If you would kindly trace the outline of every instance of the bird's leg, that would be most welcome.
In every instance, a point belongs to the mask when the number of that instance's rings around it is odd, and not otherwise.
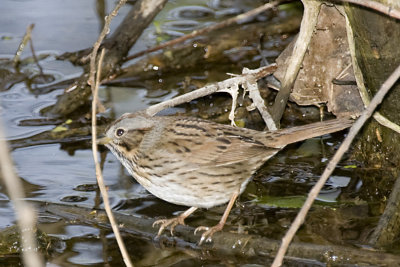
[[[152,226],[154,227],[159,224],[160,224],[160,227],[158,232],[157,237],[161,235],[165,228],[169,226],[170,228],[171,235],[173,236],[173,232],[174,228],[178,225],[185,225],[184,220],[190,215],[197,210],[197,207],[192,207],[190,208],[178,216],[174,218],[168,219],[163,219],[155,221]]]
[[[205,231],[202,235],[199,244],[200,245],[206,240],[207,242],[211,241],[212,236],[215,232],[220,231],[222,230],[225,224],[231,210],[235,201],[239,195],[239,190],[232,195],[230,200],[225,210],[223,215],[220,220],[218,224],[210,228],[209,227],[201,226],[196,228],[194,232],[195,236],[198,231]]]

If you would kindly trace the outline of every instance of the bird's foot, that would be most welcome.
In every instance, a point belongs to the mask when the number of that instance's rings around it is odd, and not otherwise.
[[[212,237],[214,233],[222,230],[224,225],[223,223],[218,223],[218,224],[212,227],[208,227],[202,226],[196,228],[194,232],[195,236],[199,231],[205,231],[202,235],[200,239],[199,244],[200,246],[204,241],[209,242],[213,241],[212,240]]]
[[[177,216],[177,217],[169,219],[163,219],[157,220],[153,223],[152,227],[155,227],[156,225],[160,225],[159,231],[158,232],[157,237],[159,237],[168,226],[170,229],[171,236],[173,236],[173,232],[175,227],[178,225],[185,225],[184,221],[185,217],[181,216]]]

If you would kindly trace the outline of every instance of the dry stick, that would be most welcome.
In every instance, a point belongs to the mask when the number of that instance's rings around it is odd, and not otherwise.
[[[276,96],[274,104],[272,108],[272,115],[274,120],[278,125],[286,106],[293,85],[301,66],[304,56],[306,52],[312,36],[315,27],[317,23],[320,7],[322,3],[318,1],[314,0],[302,0],[304,7],[304,12],[299,34],[289,60],[290,63],[287,68],[285,74],[282,84],[281,88]]]
[[[263,5],[259,7],[239,15],[216,24],[194,31],[189,34],[183,36],[153,47],[143,51],[138,52],[126,58],[125,62],[152,52],[157,51],[170,46],[180,43],[184,41],[206,33],[236,24],[241,24],[247,21],[253,17],[269,9],[271,9],[279,5],[283,0],[278,0]]]
[[[93,49],[91,54],[90,55],[90,74],[88,82],[90,86],[94,83],[94,79],[96,70],[96,67],[95,67],[98,50],[103,40],[108,33],[109,33],[110,29],[109,27],[112,20],[118,13],[119,9],[125,4],[127,0],[120,0],[113,10],[109,15],[105,17],[105,21],[104,26],[97,40],[93,46]],[[93,86],[92,88],[92,93],[93,91]]]
[[[263,67],[253,70],[247,70],[246,74],[240,75],[236,77],[227,79],[223,81],[210,84],[191,92],[185,94],[160,103],[149,107],[146,109],[146,113],[151,116],[152,116],[164,109],[188,102],[195,99],[209,95],[216,92],[228,92],[229,88],[236,87],[241,84],[247,83],[249,76],[257,80],[273,73],[276,69],[276,64],[271,64],[271,65]]]
[[[243,86],[247,92],[248,91],[250,99],[254,102],[250,108],[254,106],[257,108],[261,115],[268,129],[268,130],[273,131],[277,130],[277,127],[274,120],[273,119],[266,106],[265,105],[264,100],[261,96],[258,85],[257,80],[250,76],[248,80]],[[246,74],[249,70],[250,69],[244,68],[243,73],[244,74]]]
[[[281,266],[283,258],[290,243],[298,229],[304,221],[307,213],[323,186],[346,151],[347,151],[356,135],[367,120],[373,113],[376,108],[382,101],[384,97],[391,88],[400,77],[400,64],[393,73],[387,79],[373,98],[368,106],[362,113],[360,117],[350,129],[347,136],[329,163],[318,181],[309,193],[308,197],[300,211],[296,217],[290,228],[282,240],[281,246],[276,256],[272,265],[274,267]]]
[[[22,252],[24,265],[29,267],[44,266],[43,260],[36,250],[38,246],[37,245],[35,233],[37,216],[33,206],[29,205],[24,199],[23,186],[20,180],[15,174],[13,165],[5,139],[2,124],[0,120],[0,163],[2,175],[8,192],[16,211],[18,224],[20,231]],[[30,24],[27,28],[26,32],[21,42],[13,59],[14,67],[17,67],[19,63],[21,55],[27,43],[31,38],[31,33],[34,27],[34,24]]]
[[[35,25],[34,24],[30,24],[27,28],[26,32],[19,46],[13,59],[14,68],[15,67],[17,67],[19,63],[20,59],[20,57],[27,43],[30,39],[31,37],[31,33]]]
[[[119,232],[119,230],[115,220],[113,216],[109,201],[108,194],[105,186],[104,181],[98,159],[97,150],[97,144],[96,115],[96,110],[98,103],[98,89],[100,81],[101,75],[101,68],[103,60],[104,54],[104,48],[101,52],[100,59],[99,58],[97,73],[95,68],[96,62],[97,53],[101,43],[110,30],[109,27],[112,19],[117,15],[118,11],[126,2],[126,0],[120,0],[112,12],[106,17],[104,26],[102,31],[98,39],[94,45],[92,52],[90,56],[90,73],[88,82],[91,86],[92,92],[92,148],[93,156],[96,168],[96,176],[97,180],[103,199],[105,209],[108,216],[119,247],[124,261],[126,266],[133,266],[131,262],[125,246]],[[96,72],[96,82],[93,80]]]
[[[232,99],[231,108],[228,117],[231,122],[232,127],[233,126],[237,126],[235,120],[235,112],[237,104],[237,99],[239,95],[239,89],[240,85],[239,83],[234,86],[224,87],[220,87],[218,90],[218,92],[225,92],[230,94]]]
[[[39,70],[41,76],[45,76],[44,75],[43,69],[39,63],[39,61],[36,55],[33,45],[32,37],[30,37],[29,42],[30,48],[32,55],[33,58]]]
[[[37,245],[35,233],[37,216],[33,206],[24,201],[24,195],[23,186],[20,179],[16,176],[5,138],[2,123],[0,120],[0,165],[3,179],[11,200],[12,200],[17,216],[18,225],[20,230],[21,249],[22,253],[24,266],[31,267],[36,267],[45,266],[42,258],[37,251],[38,246]]]
[[[103,198],[104,207],[105,209],[115,236],[126,266],[133,266],[130,260],[129,255],[120,234],[119,229],[111,210],[108,193],[104,183],[104,181],[101,169],[98,158],[97,141],[96,116],[96,111],[98,96],[97,98],[101,75],[101,67],[104,56],[105,49],[102,49],[99,60],[98,65],[96,77],[96,81],[94,85],[92,107],[92,146],[93,158],[95,163],[96,171],[96,176],[98,185]]]

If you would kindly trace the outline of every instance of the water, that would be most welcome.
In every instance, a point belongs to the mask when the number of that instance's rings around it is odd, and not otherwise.
[[[48,56],[40,61],[45,73],[54,76],[53,84],[79,76],[83,71],[66,61],[58,61],[54,58],[66,51],[74,51],[90,47],[97,38],[99,32],[101,15],[96,12],[96,2],[75,0],[66,1],[54,0],[41,1],[35,0],[15,1],[3,0],[0,9],[0,57],[10,59],[15,52],[28,24],[34,23],[33,40],[36,54]],[[64,204],[74,204],[84,207],[93,207],[98,199],[92,152],[88,149],[90,142],[83,141],[82,143],[46,144],[19,148],[12,151],[17,174],[23,180],[27,198],[36,201]],[[48,214],[39,216],[40,229],[58,240],[47,261],[50,266],[102,266],[108,263],[112,266],[122,265],[122,261],[112,234],[100,227],[62,219]],[[282,187],[290,195],[304,195],[313,183],[312,179],[318,176],[325,155],[317,152],[312,159],[305,155],[289,156],[299,148],[292,146],[285,152],[279,155],[272,164],[261,170],[242,198],[241,203],[247,208],[243,215],[246,220],[255,214],[280,211],[263,205],[254,206],[253,194],[260,196],[267,192],[271,195],[282,195]],[[249,8],[248,2],[257,5],[254,1],[210,1],[200,0],[192,1],[176,0],[168,3],[163,11],[145,31],[131,52],[139,51],[153,45],[157,42],[187,33],[195,29],[223,19]],[[8,140],[16,140],[29,137],[52,129],[57,125],[19,126],[22,120],[44,118],[39,111],[56,102],[57,96],[63,92],[63,87],[41,94],[36,89],[42,85],[34,85],[30,89],[25,82],[18,82],[9,90],[0,92],[0,111]],[[166,203],[153,197],[134,181],[112,155],[108,153],[104,167],[105,182],[109,190],[111,204],[117,211],[152,217],[169,216],[186,208]],[[155,243],[139,238],[125,238],[133,260],[139,266],[160,265],[171,266],[239,264],[247,261],[206,256],[192,250],[155,247]],[[143,109],[150,105],[176,96],[181,88],[181,84],[163,87],[161,82],[159,87],[149,90],[147,86],[117,87],[101,87],[100,96],[108,108],[106,114],[117,117],[124,113]],[[0,230],[15,223],[14,212],[4,188],[0,183]],[[222,212],[220,207],[209,211],[200,211],[191,222],[198,221],[210,224],[218,219]],[[335,202],[347,173],[343,173],[339,178],[331,180],[329,195],[325,197],[327,202]],[[111,31],[115,28],[130,8],[125,6],[112,24]],[[206,83],[209,76],[198,71],[190,78]],[[22,66],[26,73],[37,73],[37,67],[32,63]],[[270,45],[273,49],[270,54],[276,55],[276,44],[280,39],[274,36]],[[111,10],[115,1],[105,1],[107,12]],[[252,233],[263,232],[250,224],[248,231]],[[31,57],[31,51],[25,49],[22,58]],[[323,142],[337,143],[336,139],[330,138]],[[241,220],[234,217],[241,211],[237,207],[233,220]],[[254,222],[263,222],[264,218],[258,218]],[[259,263],[261,259],[255,259],[253,263]],[[324,150],[320,146],[316,151]],[[272,223],[274,219],[268,218]]]

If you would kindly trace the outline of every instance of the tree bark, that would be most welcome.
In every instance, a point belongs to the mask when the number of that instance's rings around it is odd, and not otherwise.
[[[400,51],[398,47],[400,40],[400,22],[385,15],[354,5],[346,5],[346,11],[354,37],[356,59],[361,70],[365,85],[371,98],[377,91],[385,80],[400,63]],[[383,201],[387,196],[387,188],[399,174],[400,156],[400,135],[392,130],[383,126],[373,120],[366,126],[355,147],[354,156],[368,167],[384,170],[393,175],[386,175],[379,178],[365,177],[360,194],[373,190],[374,196],[368,196]],[[400,232],[400,221],[396,219],[400,210],[400,206],[388,205],[387,209],[378,226],[369,241],[371,245],[382,247],[391,245]],[[398,82],[390,91],[378,110],[385,117],[396,124],[400,124],[400,86]]]

